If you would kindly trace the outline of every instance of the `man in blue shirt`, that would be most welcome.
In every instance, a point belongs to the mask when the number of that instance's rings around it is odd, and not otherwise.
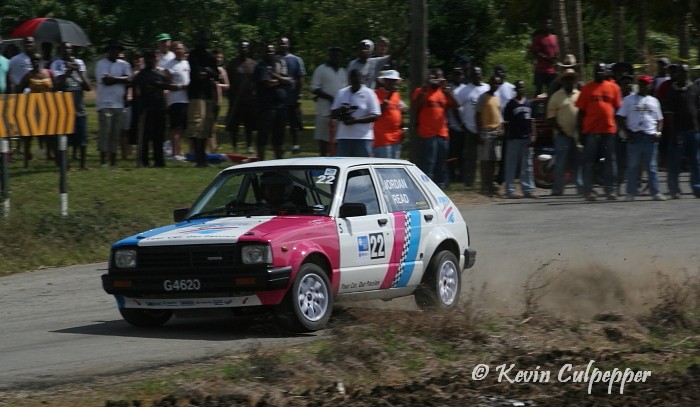
[[[523,195],[528,198],[537,198],[534,192],[535,187],[533,177],[532,149],[531,144],[534,140],[532,133],[532,109],[531,102],[526,98],[524,81],[519,80],[515,82],[516,96],[508,102],[504,110],[504,120],[508,130],[506,134],[508,135],[505,162],[505,185],[507,198],[521,198],[522,196],[515,193],[514,181],[516,169],[520,166],[520,182]]]

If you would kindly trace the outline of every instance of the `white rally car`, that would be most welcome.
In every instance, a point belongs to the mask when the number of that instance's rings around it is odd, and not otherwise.
[[[236,165],[223,170],[204,191],[191,208],[174,210],[175,224],[146,231],[116,242],[111,249],[108,272],[102,276],[103,289],[115,297],[120,313],[127,322],[139,327],[153,327],[166,323],[174,313],[189,314],[220,308],[241,309],[247,307],[273,311],[293,331],[313,331],[323,328],[329,320],[334,301],[344,299],[389,299],[413,294],[422,309],[451,309],[456,307],[461,289],[461,271],[474,265],[476,252],[471,246],[468,228],[458,209],[443,191],[413,164],[402,160],[355,158],[295,158]]]

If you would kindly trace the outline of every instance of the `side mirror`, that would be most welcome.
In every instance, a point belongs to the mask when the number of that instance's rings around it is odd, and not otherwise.
[[[186,216],[190,209],[191,208],[178,208],[173,211],[173,219],[175,223],[181,222],[182,221],[186,219]]]
[[[365,203],[346,203],[341,205],[339,214],[340,218],[345,218],[352,217],[363,216],[367,215],[367,209]]]

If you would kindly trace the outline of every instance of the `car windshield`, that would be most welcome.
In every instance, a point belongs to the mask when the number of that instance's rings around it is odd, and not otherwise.
[[[335,191],[338,170],[334,167],[268,167],[243,170],[238,171],[234,170],[224,172],[215,179],[197,200],[188,214],[188,219],[211,217],[286,215],[313,215],[328,216]]]

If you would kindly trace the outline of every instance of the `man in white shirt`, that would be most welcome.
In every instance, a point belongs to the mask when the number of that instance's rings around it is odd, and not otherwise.
[[[634,201],[637,192],[642,161],[648,170],[649,178],[649,189],[654,200],[665,201],[666,197],[660,193],[657,164],[658,142],[661,138],[661,131],[663,127],[663,118],[659,101],[654,97],[650,95],[653,85],[653,78],[646,75],[639,75],[637,81],[639,89],[637,94],[630,94],[623,99],[622,105],[618,110],[616,114],[627,135],[627,191],[626,201]]]
[[[10,80],[9,89],[11,93],[21,93],[23,89],[18,89],[19,86],[26,73],[32,70],[32,66],[30,58],[30,55],[34,53],[35,42],[33,37],[25,37],[23,44],[24,51],[12,57],[9,61],[9,65],[8,76]]]
[[[477,149],[479,137],[476,121],[476,105],[481,95],[489,90],[490,86],[482,82],[483,73],[481,68],[477,66],[473,66],[470,70],[470,82],[461,87],[455,94],[455,98],[459,105],[459,111],[461,116],[462,122],[466,128],[466,134],[464,142],[465,154],[463,162],[464,171],[463,180],[465,187],[472,188],[474,184],[476,173]]]
[[[161,33],[156,36],[156,41],[158,48],[157,55],[158,61],[156,66],[164,68],[168,63],[175,58],[175,53],[171,49],[172,44],[172,40],[171,36],[167,33]]]
[[[109,156],[109,165],[113,167],[116,163],[116,154],[121,132],[121,118],[125,103],[126,87],[131,77],[131,67],[126,61],[117,58],[124,49],[119,40],[109,40],[105,49],[106,57],[98,61],[95,68],[95,76],[97,84],[96,97],[96,107],[99,117],[98,148],[100,152],[101,167],[107,167],[107,156]]]
[[[187,111],[189,104],[189,100],[187,92],[187,87],[190,82],[190,66],[188,61],[185,57],[186,53],[186,47],[181,41],[175,41],[172,46],[176,57],[171,60],[163,67],[169,71],[171,78],[171,83],[167,98],[170,129],[170,135],[173,159],[181,161],[186,160],[182,154],[181,139],[187,124]]]
[[[375,92],[361,82],[363,76],[359,70],[351,70],[348,77],[351,85],[338,91],[331,107],[331,114],[338,122],[336,137],[337,143],[336,156],[347,157],[370,157],[374,138],[373,127],[373,122],[377,120],[381,114],[380,106]]]
[[[328,49],[329,54],[329,58],[327,62],[318,66],[314,71],[311,83],[311,89],[316,98],[315,111],[315,126],[314,137],[318,142],[320,156],[326,156],[332,154],[331,143],[335,143],[331,138],[331,131],[330,122],[334,119],[330,118],[331,106],[338,91],[347,86],[347,71],[339,65],[342,58],[342,50],[337,47],[332,47]]]

